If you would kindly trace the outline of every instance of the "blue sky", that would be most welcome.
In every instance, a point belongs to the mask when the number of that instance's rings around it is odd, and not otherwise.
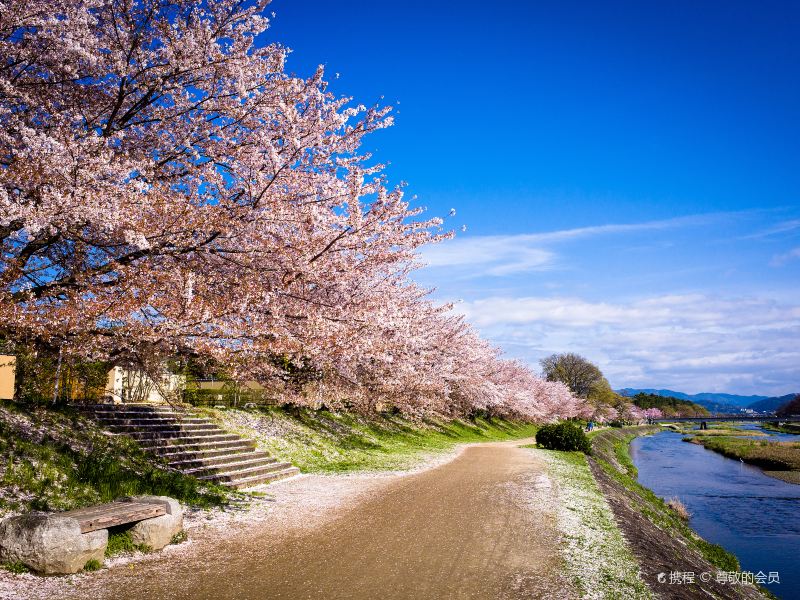
[[[800,4],[793,2],[521,2],[424,2],[382,3],[273,0],[276,16],[266,38],[293,48],[288,69],[304,75],[324,63],[336,94],[396,105],[396,125],[367,138],[366,148],[389,165],[390,180],[408,182],[408,192],[435,215],[457,209],[447,226],[468,231],[424,254],[431,266],[416,275],[423,284],[437,287],[437,299],[459,301],[456,308],[510,355],[535,363],[549,352],[574,350],[599,363],[614,387],[667,387],[684,391],[778,394],[800,391],[800,43]]]

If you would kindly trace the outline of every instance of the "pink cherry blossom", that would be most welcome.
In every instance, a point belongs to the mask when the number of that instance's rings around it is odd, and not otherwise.
[[[328,91],[322,67],[305,79],[285,72],[287,49],[276,43],[258,47],[253,40],[270,25],[263,13],[268,0],[177,0],[167,3],[156,0],[0,0],[0,335],[73,358],[138,362],[183,354],[217,361],[238,379],[259,379],[288,401],[372,410],[391,405],[406,413],[469,414],[479,410],[542,420],[583,415],[587,407],[560,384],[542,381],[520,362],[505,360],[462,319],[436,303],[409,276],[420,264],[419,247],[451,238],[438,220],[407,204],[402,187],[389,186],[381,166],[360,148],[365,135],[392,124],[391,107],[357,105]],[[299,386],[285,378],[274,357],[308,365],[316,375]]]

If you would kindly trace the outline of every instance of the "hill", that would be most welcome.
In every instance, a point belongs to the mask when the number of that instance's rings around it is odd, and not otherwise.
[[[767,399],[768,396],[753,395],[749,396],[721,393],[705,393],[691,394],[665,389],[646,389],[624,388],[616,392],[627,397],[632,397],[639,393],[651,394],[660,396],[676,398],[693,402],[702,406],[713,412],[736,412],[743,408],[749,408],[752,403]]]
[[[640,392],[632,397],[633,403],[640,408],[644,409],[653,408],[659,408],[665,416],[704,416],[710,413],[705,407],[690,401],[668,396]]]
[[[800,394],[796,394],[790,401],[783,405],[776,411],[778,415],[783,417],[788,416],[800,415]]]
[[[794,399],[797,394],[792,393],[783,396],[766,398],[767,399],[760,400],[749,405],[748,408],[760,412],[773,412]]]

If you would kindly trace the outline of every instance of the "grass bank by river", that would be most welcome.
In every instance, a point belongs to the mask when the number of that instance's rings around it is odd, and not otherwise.
[[[713,437],[691,436],[684,440],[697,444],[728,457],[761,467],[765,474],[790,483],[800,484],[800,442],[786,442],[761,439],[756,440],[730,436]]]
[[[583,597],[600,598],[624,598],[634,600],[641,600],[653,598],[652,592],[640,577],[638,562],[627,545],[620,529],[614,519],[614,514],[593,477],[585,455],[579,452],[565,452],[536,449],[535,454],[547,463],[549,475],[555,480],[558,488],[557,524],[563,540],[563,551],[567,573]]]
[[[274,408],[261,410],[205,409],[207,415],[217,420],[223,428],[255,440],[259,447],[281,460],[289,461],[306,473],[340,473],[358,471],[402,470],[412,468],[433,453],[443,453],[462,443],[514,440],[533,436],[537,428],[533,424],[490,418],[479,418],[472,420],[412,420],[395,415],[361,416],[350,413],[306,409],[286,410]]]
[[[634,437],[658,432],[657,426],[602,430],[593,437],[593,457],[588,459],[593,475],[608,501],[631,549],[639,562],[643,579],[655,593],[663,597],[678,598],[763,598],[762,592],[752,586],[732,586],[720,583],[712,576],[709,581],[700,581],[699,574],[739,571],[737,558],[719,546],[702,539],[681,517],[660,498],[636,481],[637,473],[629,454],[628,445]],[[697,574],[697,580],[691,585],[674,585],[664,579],[674,572]]]
[[[800,423],[782,423],[776,422],[774,423],[768,422],[760,424],[762,428],[767,430],[790,434],[800,435]]]
[[[683,423],[677,424],[667,424],[666,427],[679,433],[704,437],[729,436],[762,437],[768,437],[767,433],[755,430],[746,430],[742,429],[739,423],[729,422],[713,422],[708,424],[708,429],[699,429],[696,425]]]

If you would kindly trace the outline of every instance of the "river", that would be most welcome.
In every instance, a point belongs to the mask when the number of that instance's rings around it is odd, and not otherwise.
[[[683,434],[665,431],[654,435],[636,438],[631,445],[631,455],[639,473],[639,482],[663,498],[678,497],[691,512],[690,524],[704,539],[721,545],[738,557],[744,571],[769,573],[779,572],[780,583],[767,585],[772,593],[785,600],[800,600],[800,485],[787,483],[765,475],[759,468],[724,457],[699,445],[682,442]],[[773,439],[787,440],[800,437],[778,433]]]

